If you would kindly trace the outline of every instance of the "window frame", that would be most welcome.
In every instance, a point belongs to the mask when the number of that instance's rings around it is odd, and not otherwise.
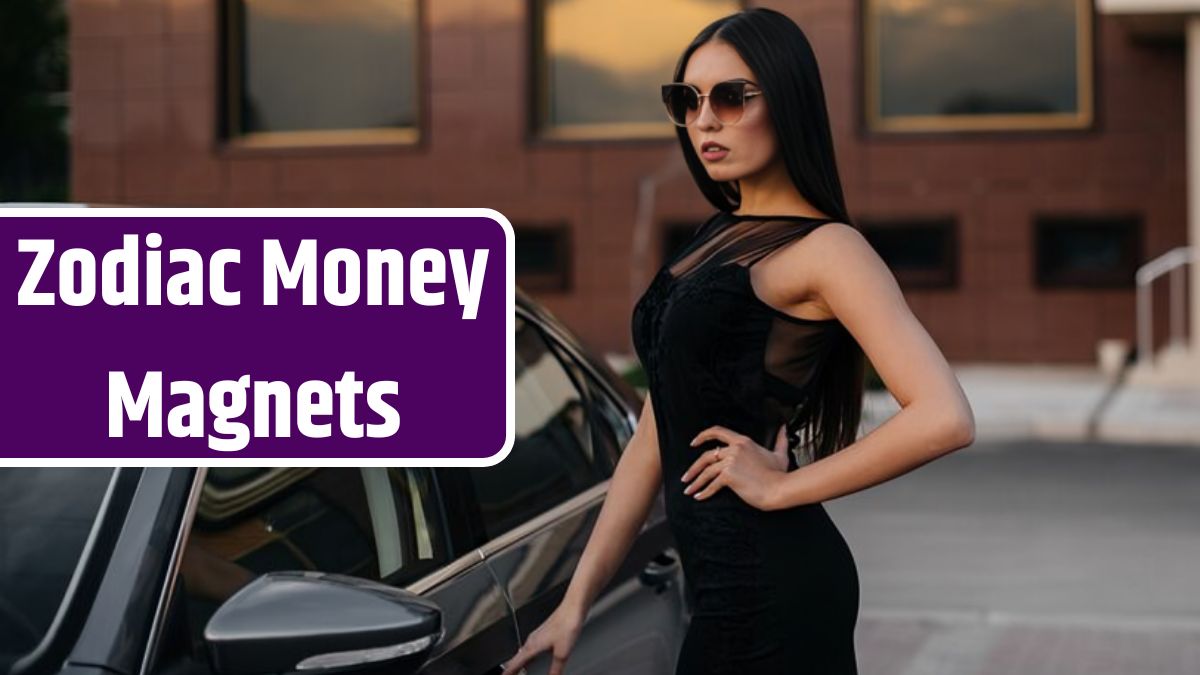
[[[429,504],[422,504],[423,515],[430,526],[438,530],[436,536],[431,537],[434,558],[427,560],[417,558],[408,560],[401,568],[381,579],[381,583],[402,588],[437,571],[454,561],[457,556],[451,529],[443,503],[444,498],[436,473],[428,467],[386,467],[390,479],[394,472],[410,472],[420,480],[422,475],[429,485]],[[404,513],[404,508],[409,505],[396,503],[397,517]],[[408,480],[408,498],[412,498],[413,482]],[[413,518],[414,536],[416,536],[416,525],[415,514],[411,514]],[[399,533],[402,537],[406,530],[402,525]],[[443,548],[439,557],[438,546],[439,542]]]
[[[1076,56],[1075,72],[1076,88],[1076,111],[1060,113],[998,113],[963,115],[900,115],[884,116],[881,112],[881,85],[878,13],[878,3],[885,0],[859,0],[857,6],[859,17],[859,82],[856,91],[859,98],[860,130],[864,137],[881,137],[967,133],[971,134],[1029,132],[1073,132],[1090,131],[1096,126],[1096,27],[1095,10],[1091,0],[1075,0]]]
[[[540,324],[544,334],[563,352],[562,358],[567,358],[576,364],[587,385],[584,393],[590,400],[593,396],[605,397],[614,408],[621,413],[622,420],[625,426],[625,435],[631,438],[636,431],[638,423],[637,413],[629,410],[623,397],[613,386],[596,368],[587,357],[575,344],[573,338],[562,332],[554,325]],[[622,445],[611,458],[613,471],[626,445]],[[596,415],[591,407],[588,407],[589,419],[594,419]],[[595,431],[593,426],[593,443]]]
[[[164,658],[170,655],[166,650],[171,647],[167,633],[169,617],[173,612],[184,611],[188,598],[178,591],[182,577],[182,562],[199,515],[199,507],[208,476],[208,467],[170,469],[173,475],[186,478],[189,486],[183,503],[172,505],[178,507],[181,516],[173,522],[173,544],[156,598],[154,618],[148,621],[150,629],[136,675],[155,675],[162,672],[161,668]],[[440,520],[445,559],[432,562],[427,569],[404,568],[376,582],[407,590],[446,570],[458,567],[464,554],[474,550],[473,546],[460,552],[458,548],[459,544],[444,505],[445,493],[436,469],[431,467],[399,467],[398,470],[409,470],[427,475],[431,491],[432,508],[426,511],[426,516]],[[317,467],[314,471],[287,485],[283,489],[290,489],[318,471],[338,468],[372,468],[366,467]],[[254,505],[260,508],[275,503],[277,495]],[[223,524],[235,523],[235,518],[225,517],[212,522]],[[407,578],[406,571],[413,573],[413,578]],[[398,468],[388,467],[384,470],[390,472]]]
[[[901,287],[905,289],[936,290],[956,290],[960,284],[962,250],[958,219],[952,215],[938,216],[887,217],[877,219],[863,218],[858,221],[859,230],[870,243],[871,232],[882,232],[921,228],[940,230],[944,238],[941,252],[945,258],[945,263],[941,267],[915,271],[894,268],[877,248],[877,252],[885,262]]]
[[[592,462],[593,469],[597,474],[596,480],[569,497],[526,517],[522,521],[505,532],[489,535],[468,469],[460,467],[443,467],[435,470],[435,478],[443,488],[443,501],[448,511],[446,515],[449,537],[454,543],[453,554],[465,554],[467,548],[484,548],[498,541],[508,542],[521,540],[531,533],[530,524],[539,522],[549,514],[595,491],[605,492],[620,455],[608,455],[613,468],[603,472]],[[578,350],[569,335],[562,333],[558,327],[518,306],[515,313],[543,337],[554,357],[561,362],[566,357],[575,364],[581,373],[608,395],[618,410],[626,411],[621,398]],[[570,379],[587,407],[588,437],[594,452],[596,445],[595,413],[591,408],[591,390],[576,380],[571,368],[563,366],[563,370]],[[637,420],[632,414],[625,414],[631,436],[636,428]]]
[[[1032,280],[1036,290],[1045,291],[1078,289],[1091,290],[1122,290],[1133,291],[1136,287],[1135,272],[1142,263],[1145,249],[1146,229],[1144,219],[1139,214],[1117,213],[1113,214],[1038,214],[1032,218]],[[1049,233],[1056,228],[1070,229],[1077,228],[1111,230],[1123,234],[1124,240],[1121,244],[1122,262],[1127,269],[1113,271],[1106,275],[1092,277],[1054,271],[1044,246]]]
[[[572,367],[564,369],[580,392],[585,408],[588,425],[588,433],[593,464],[601,473],[601,480],[611,479],[620,457],[620,451],[612,452],[603,451],[605,464],[601,466],[597,464],[597,453],[602,449],[598,437],[599,432],[597,425],[607,423],[596,408],[598,404],[597,398],[607,396],[607,392],[596,390],[602,388],[599,381],[581,359],[576,356],[563,342],[559,337],[549,333],[544,327],[539,326],[544,337],[561,362],[569,362]],[[609,395],[609,404],[621,409],[617,402]]]
[[[563,361],[565,356],[561,348],[556,348],[558,341],[545,328],[543,322],[518,311],[517,319],[523,319],[527,328],[536,331],[546,344],[547,352],[558,364],[565,377],[569,380],[585,409],[586,434],[580,439],[588,446],[584,449],[592,457],[589,461],[590,482],[564,498],[553,503],[547,503],[536,512],[523,514],[514,525],[501,532],[490,532],[480,508],[480,502],[471,471],[485,471],[488,467],[465,468],[460,470],[461,476],[460,484],[471,504],[471,512],[477,523],[472,529],[478,547],[507,536],[512,532],[519,530],[528,523],[555,509],[606,482],[611,478],[611,468],[606,474],[595,462],[595,440],[589,395],[570,368]]]
[[[588,388],[588,394],[599,406],[602,399],[610,406],[621,413],[622,429],[613,429],[616,445],[614,452],[609,455],[612,467],[607,478],[611,478],[617,464],[623,451],[631,440],[636,429],[636,425],[630,427],[628,418],[619,401],[611,394],[600,380],[585,369],[584,375]],[[589,407],[589,415],[593,422],[592,430],[594,450],[596,446],[599,425],[611,426],[605,416],[593,407]]]
[[[261,151],[265,150],[362,148],[379,147],[390,149],[411,147],[423,149],[428,139],[430,114],[428,96],[430,78],[429,35],[430,30],[426,0],[411,0],[415,6],[415,18],[413,54],[415,115],[415,123],[408,127],[376,127],[370,128],[243,132],[240,123],[243,51],[241,6],[243,0],[217,0],[216,6],[218,31],[217,98],[217,143],[229,150]]]
[[[567,221],[546,224],[520,223],[513,225],[516,246],[520,246],[521,233],[554,236],[556,263],[554,270],[544,273],[515,272],[518,284],[527,291],[568,292],[573,288],[574,264],[573,253],[574,247],[572,227]]]
[[[363,578],[398,587],[402,587],[451,562],[457,552],[454,548],[451,527],[444,508],[442,491],[435,472],[429,467],[359,467],[326,466],[303,469],[283,480],[263,481],[276,483],[274,491],[257,501],[215,518],[203,516],[203,496],[209,487],[207,467],[197,480],[195,503],[185,524],[188,545],[193,544],[192,535],[201,521],[206,529],[235,530],[250,518],[257,517],[275,507],[297,489],[323,472],[338,471],[356,472],[364,499],[363,506],[371,528],[361,532],[373,550],[379,578],[359,575]],[[402,493],[397,475],[407,472],[426,482],[429,488],[428,501],[422,503],[423,514],[429,526],[437,531],[430,536],[434,557],[428,560],[420,559],[406,548],[405,534],[416,536],[415,513],[408,513],[409,502],[402,503],[397,499]],[[388,524],[377,520],[376,503],[372,501],[372,486],[368,481],[368,475],[381,477],[392,490],[378,505],[391,507],[394,512],[396,529],[391,534],[397,538],[400,566],[384,575],[383,564],[385,559],[384,542],[379,536],[379,526]],[[303,567],[281,567],[260,572],[299,570]],[[316,572],[346,574],[343,570],[323,569],[318,567]],[[405,475],[406,489],[413,490],[412,482]],[[403,523],[401,517],[407,515],[414,519],[408,524]],[[411,499],[411,492],[403,496]]]
[[[113,471],[69,582],[56,609],[56,617],[33,649],[19,656],[17,662],[25,662],[24,672],[41,672],[54,669],[67,659],[88,622],[95,599],[105,578],[108,574],[112,556],[134,503],[134,498],[143,476],[144,470],[138,467],[111,467]]]

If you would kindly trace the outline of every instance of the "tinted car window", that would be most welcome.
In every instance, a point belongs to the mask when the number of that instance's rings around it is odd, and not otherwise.
[[[588,414],[588,424],[592,440],[593,450],[591,454],[591,461],[595,469],[605,478],[611,477],[619,456],[619,448],[610,437],[612,431],[605,418],[613,413],[612,404],[596,382],[592,373],[577,360],[576,355],[552,337],[547,337],[547,343],[555,352],[578,389],[582,391]]]
[[[633,431],[626,419],[624,410],[598,380],[594,372],[581,364],[577,355],[549,336],[546,341],[555,351],[578,387],[583,391],[587,405],[594,449],[593,460],[595,467],[606,478],[610,477],[625,446],[632,436]]]
[[[256,576],[270,571],[310,570],[351,575],[404,586],[448,561],[445,533],[430,472],[424,468],[362,468],[337,468],[209,469],[181,567],[193,633],[198,633],[219,604]]]
[[[10,468],[0,470],[0,671],[4,671],[19,657],[33,649],[46,634],[64,597],[100,508],[112,476],[112,468]]]
[[[494,466],[467,469],[481,513],[486,537],[493,538],[597,483],[605,477],[605,458],[597,458],[589,422],[588,404],[575,380],[537,327],[518,315],[515,322],[515,393],[516,427],[514,447],[506,458]]]
[[[618,457],[632,438],[633,430],[624,409],[618,406],[611,396],[590,374],[586,382],[593,402],[595,434],[597,446],[614,458]]]

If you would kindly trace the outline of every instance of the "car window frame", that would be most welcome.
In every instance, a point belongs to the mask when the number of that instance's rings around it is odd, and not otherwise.
[[[594,416],[590,408],[590,390],[579,381],[576,370],[583,370],[582,363],[566,349],[560,334],[547,329],[547,323],[540,317],[518,309],[516,315],[545,342],[548,352],[556,361],[578,395],[587,413],[584,417],[586,428],[583,440],[586,444],[585,450],[593,457],[588,462],[589,471],[592,475],[590,483],[565,498],[548,505],[534,513],[526,514],[518,524],[501,533],[489,534],[479,504],[479,499],[468,469],[447,471],[458,479],[458,485],[464,496],[472,523],[469,535],[477,548],[483,548],[493,541],[507,537],[508,533],[520,529],[527,523],[555,510],[606,483],[611,480],[616,458],[610,460],[612,467],[602,470],[595,462]]]
[[[560,337],[543,330],[543,334],[561,361],[569,362],[574,366],[566,369],[581,393],[586,405],[591,451],[593,459],[598,451],[605,454],[604,478],[611,478],[625,444],[617,442],[618,448],[611,450],[604,444],[598,442],[599,425],[609,425],[607,420],[596,408],[601,404],[598,398],[606,399],[608,404],[614,407],[621,413],[622,421],[626,426],[625,435],[631,438],[634,427],[630,427],[626,408],[608,390],[604,383],[592,370],[591,364],[580,358],[572,348]]]
[[[201,496],[207,476],[208,467],[197,467],[175,538],[175,544],[159,595],[156,610],[138,675],[150,675],[156,671],[162,652],[165,624],[173,602],[187,602],[185,598],[176,593],[183,557],[194,525]],[[431,467],[400,467],[428,473],[431,486],[434,509],[425,513],[440,518],[445,528],[443,534],[446,546],[445,554],[446,559],[437,563],[428,571],[423,571],[413,579],[399,582],[404,570],[399,570],[378,582],[398,588],[407,589],[455,564],[460,557],[451,530],[449,517],[442,503],[444,493],[436,471]]]
[[[571,335],[562,328],[547,321],[538,321],[544,332],[558,344],[579,367],[590,383],[596,385],[615,407],[621,411],[627,434],[631,437],[636,430],[638,422],[638,413],[628,393],[619,391],[611,380],[609,374],[601,371],[597,363],[588,355]],[[623,445],[619,450],[615,462],[624,450]]]
[[[592,458],[592,465],[596,465],[597,451],[603,449],[598,447],[596,425],[599,419],[594,408],[596,395],[589,374],[579,359],[574,356],[562,341],[542,328],[540,332],[571,380],[585,405],[589,454]],[[611,478],[620,455],[605,451],[605,464],[602,468],[602,479]]]
[[[441,487],[436,474],[431,467],[385,467],[385,472],[400,471],[410,471],[416,474],[425,474],[429,479],[431,504],[421,506],[426,520],[432,520],[432,525],[440,530],[438,536],[444,545],[443,560],[436,556],[431,560],[412,559],[405,565],[386,576],[381,575],[380,583],[399,588],[405,588],[415,582],[447,566],[457,558],[457,551],[454,545],[449,519],[442,503],[443,499]],[[408,505],[396,503],[394,505],[398,518]],[[412,490],[412,484],[407,489]],[[378,552],[378,541],[376,547]]]
[[[39,675],[56,672],[68,658],[87,621],[95,597],[108,570],[111,554],[119,538],[142,475],[142,469],[137,467],[115,467],[75,568],[49,628],[34,648],[17,659],[13,664],[9,675]]]
[[[440,487],[452,554],[458,554],[455,559],[484,549],[497,539],[509,539],[512,532],[522,530],[523,525],[492,538],[488,537],[471,480],[466,469],[459,467],[439,467],[434,469],[435,479]],[[537,312],[518,305],[515,314],[540,333],[558,360],[568,359],[622,412],[630,434],[636,429],[637,417],[627,397],[622,395],[586,354],[569,331]],[[557,509],[583,494],[602,488],[605,493],[612,476],[610,471],[608,475],[601,475],[597,482],[576,494],[526,519],[527,523]],[[591,387],[581,386],[571,368],[563,367],[585,401],[589,402],[593,392]],[[595,415],[589,406],[588,417],[590,442],[595,444]],[[620,454],[612,458],[613,471]]]

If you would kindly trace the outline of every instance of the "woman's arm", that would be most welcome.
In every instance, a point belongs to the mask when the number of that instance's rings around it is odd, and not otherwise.
[[[890,270],[857,229],[841,223],[828,223],[771,255],[779,257],[776,282],[793,300],[793,304],[819,299],[852,334],[903,409],[869,434],[837,452],[789,473],[772,466],[770,451],[742,433],[719,426],[707,427],[692,442],[693,446],[714,438],[727,445],[702,453],[683,475],[685,493],[704,500],[726,485],[751,504],[763,510],[779,509],[841,497],[893,478],[974,441],[974,422],[972,410],[951,368],[927,332],[911,312]]]
[[[503,675],[515,675],[540,652],[550,650],[553,655],[548,675],[561,675],[568,657],[580,632],[590,606],[624,559],[647,517],[651,505],[661,485],[661,471],[656,424],[651,399],[647,394],[635,433],[627,444],[616,468],[598,518],[566,592],[558,607],[538,628],[532,631],[516,653],[504,666]]]
[[[789,269],[803,270],[804,279],[792,279],[796,285],[813,289],[855,338],[902,409],[870,433],[836,453],[786,474],[777,484],[772,503],[777,508],[829,500],[873,486],[914,469],[946,453],[971,444],[974,439],[974,417],[968,401],[946,359],[909,308],[890,270],[857,229],[841,223],[829,223],[806,236],[795,252],[805,260]]]
[[[609,580],[624,559],[646,520],[650,508],[661,485],[661,467],[654,413],[650,395],[647,394],[635,432],[626,446],[614,471],[607,494],[596,523],[562,602],[585,614],[595,597]]]

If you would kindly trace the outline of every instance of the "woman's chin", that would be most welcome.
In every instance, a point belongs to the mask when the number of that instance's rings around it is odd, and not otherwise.
[[[727,167],[718,167],[708,166],[708,175],[713,181],[720,182],[731,181],[738,180],[742,175],[739,171],[732,171]]]

